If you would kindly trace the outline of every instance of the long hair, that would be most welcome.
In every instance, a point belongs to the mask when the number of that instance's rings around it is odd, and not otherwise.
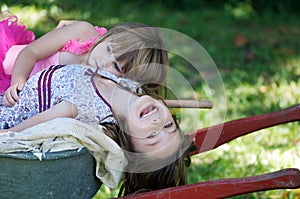
[[[136,173],[130,172],[126,172],[119,194],[120,197],[122,193],[127,195],[156,190],[177,186],[183,185],[187,184],[187,178],[185,168],[190,165],[191,161],[189,154],[193,150],[194,150],[193,146],[189,141],[189,146],[190,147],[186,148],[187,137],[185,135],[184,141],[179,148],[175,153],[165,158],[168,159],[173,160],[172,162],[163,167],[153,171]],[[164,161],[159,159],[150,162],[146,159],[142,164],[146,165],[149,164],[153,165],[162,164],[158,161]]]
[[[187,135],[184,135],[181,131],[182,142],[180,146],[176,151],[176,152],[162,159],[150,160],[145,157],[140,161],[136,162],[133,157],[129,156],[130,152],[138,153],[131,142],[128,134],[124,131],[116,124],[106,123],[100,124],[106,127],[105,133],[114,140],[123,149],[128,160],[128,165],[133,168],[137,167],[138,168],[145,167],[145,168],[154,166],[162,163],[160,162],[166,160],[165,166],[159,168],[152,171],[142,172],[134,172],[130,169],[124,173],[124,177],[121,188],[119,192],[119,196],[123,195],[127,195],[154,190],[187,184],[187,180],[186,176],[185,167],[190,165],[191,160],[190,157],[190,152],[195,150],[194,145],[190,141]],[[176,126],[177,123],[175,119]],[[127,150],[129,153],[126,153]]]
[[[137,23],[122,23],[114,26],[94,44],[90,51],[92,51],[100,42],[107,41],[111,42],[113,52],[117,61],[120,62],[125,63],[123,70],[125,79],[126,78],[134,80],[140,83],[145,93],[158,95],[161,96],[166,93],[165,85],[168,73],[169,62],[168,55],[161,37],[161,33],[158,28],[147,26],[145,24]]]

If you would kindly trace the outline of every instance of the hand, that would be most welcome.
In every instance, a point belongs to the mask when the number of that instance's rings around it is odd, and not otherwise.
[[[22,90],[24,86],[24,84],[20,83],[15,83],[9,87],[6,91],[2,100],[2,103],[6,106],[13,106],[19,99],[18,92]]]

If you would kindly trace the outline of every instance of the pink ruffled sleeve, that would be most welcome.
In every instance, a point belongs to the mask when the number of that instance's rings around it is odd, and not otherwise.
[[[107,29],[103,27],[94,26],[97,31],[99,35],[100,36],[93,37],[92,39],[84,41],[85,42],[78,42],[78,40],[76,39],[72,39],[67,42],[61,49],[60,51],[69,52],[75,54],[82,54],[88,52],[96,40],[107,32]]]

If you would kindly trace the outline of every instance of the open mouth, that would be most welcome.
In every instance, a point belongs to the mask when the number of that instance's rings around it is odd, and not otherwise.
[[[142,112],[140,114],[140,118],[143,118],[148,117],[154,113],[158,111],[157,107],[153,105],[150,105],[148,106],[142,110]]]

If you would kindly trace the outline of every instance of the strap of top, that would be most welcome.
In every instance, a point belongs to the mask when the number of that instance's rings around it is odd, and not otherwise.
[[[142,89],[139,83],[133,80],[128,79],[126,78],[120,77],[107,71],[99,69],[99,68],[94,71],[90,68],[86,71],[86,74],[91,75],[92,77],[96,75],[100,75],[102,77],[110,80],[114,82],[122,87],[126,89],[128,89],[132,92],[136,94],[142,94]]]

